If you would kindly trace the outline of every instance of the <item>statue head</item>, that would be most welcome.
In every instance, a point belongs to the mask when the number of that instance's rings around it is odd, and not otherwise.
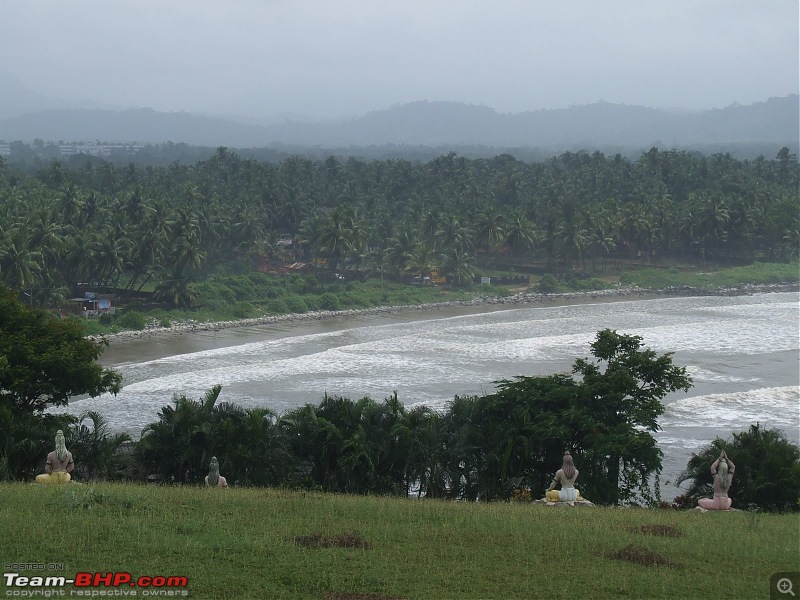
[[[57,456],[60,461],[66,460],[67,454],[67,450],[65,444],[65,438],[62,430],[58,430],[55,437],[55,449]]]
[[[213,455],[209,464],[208,485],[211,487],[216,487],[219,482],[219,464],[217,458]]]
[[[576,470],[573,459],[569,451],[565,451],[563,458],[562,466],[562,470],[567,479],[573,479],[576,474]]]
[[[729,482],[729,467],[726,459],[722,458],[719,462],[717,472],[720,478],[720,482],[723,490],[727,489]]]

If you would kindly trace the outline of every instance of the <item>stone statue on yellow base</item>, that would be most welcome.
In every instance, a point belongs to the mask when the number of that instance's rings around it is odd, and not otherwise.
[[[70,473],[74,470],[73,456],[66,448],[64,435],[62,430],[58,430],[55,437],[55,450],[48,454],[45,466],[45,473],[41,474],[36,477],[36,482],[43,484],[62,484],[69,483],[71,479]]]
[[[548,501],[555,502],[563,502],[574,503],[578,498],[578,493],[574,485],[579,473],[575,467],[573,459],[569,451],[566,451],[563,457],[562,468],[557,471],[553,480],[546,492],[546,497]],[[561,484],[561,490],[556,490],[555,488],[557,484]]]

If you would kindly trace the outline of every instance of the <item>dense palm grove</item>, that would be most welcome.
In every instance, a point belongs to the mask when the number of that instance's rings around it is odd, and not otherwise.
[[[14,289],[27,289],[42,305],[62,301],[72,284],[87,281],[136,289],[150,280],[164,299],[187,305],[189,282],[204,272],[244,271],[254,257],[280,254],[279,237],[288,236],[300,243],[306,260],[315,260],[329,270],[344,269],[375,275],[424,275],[437,270],[455,282],[473,277],[476,260],[505,252],[514,263],[538,261],[553,268],[602,270],[611,259],[711,261],[796,258],[800,244],[797,158],[784,147],[774,159],[737,160],[726,154],[706,157],[680,151],[650,150],[633,163],[619,155],[567,153],[543,163],[523,163],[508,155],[472,160],[450,154],[422,164],[399,159],[364,161],[331,157],[321,163],[294,156],[276,165],[245,160],[221,147],[211,159],[189,166],[176,163],[166,168],[127,166],[87,160],[81,167],[69,168],[57,161],[35,172],[0,162],[0,282]]]

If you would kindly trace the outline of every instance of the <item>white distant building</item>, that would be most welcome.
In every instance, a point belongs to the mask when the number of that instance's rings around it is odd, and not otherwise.
[[[67,144],[59,145],[59,149],[62,156],[70,156],[80,154],[84,154],[99,157],[110,157],[112,153],[127,155],[133,156],[143,147],[137,144],[106,144],[84,143],[78,144]]]
[[[11,151],[10,144],[0,144],[0,157],[8,157],[11,155]]]

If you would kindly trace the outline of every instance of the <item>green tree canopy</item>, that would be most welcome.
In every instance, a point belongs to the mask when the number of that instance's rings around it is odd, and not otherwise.
[[[70,397],[87,394],[93,397],[105,392],[117,393],[121,388],[121,375],[100,365],[96,362],[105,344],[84,338],[79,323],[56,318],[46,311],[26,307],[16,299],[13,293],[0,287],[0,407],[6,407],[16,413],[34,413],[42,411],[48,405],[66,405]]]
[[[642,348],[642,338],[606,329],[599,332],[591,346],[593,359],[577,359],[572,370],[583,378],[578,380],[566,374],[517,378],[498,382],[496,393],[478,397],[456,398],[443,418],[445,429],[441,442],[446,450],[439,495],[456,498],[487,500],[509,498],[515,486],[541,491],[559,466],[563,451],[570,449],[580,470],[579,483],[585,496],[595,502],[609,504],[646,502],[653,505],[658,499],[658,478],[662,465],[662,454],[650,432],[659,430],[657,419],[665,410],[661,400],[670,392],[689,389],[691,382],[684,368],[673,365],[671,353],[659,356],[652,350]]]
[[[651,433],[660,430],[657,420],[666,410],[661,400],[669,393],[679,390],[687,391],[693,384],[685,369],[672,364],[672,352],[659,356],[652,349],[642,349],[642,337],[622,334],[608,329],[599,332],[590,348],[595,360],[577,359],[572,370],[583,378],[578,402],[570,416],[579,453],[583,458],[585,484],[588,480],[587,496],[600,502],[612,504],[632,501],[639,495],[649,503],[657,499],[658,489],[650,480],[661,472],[661,454]]]

